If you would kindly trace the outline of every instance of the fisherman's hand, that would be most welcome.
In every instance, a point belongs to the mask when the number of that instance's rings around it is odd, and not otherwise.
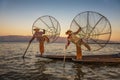
[[[43,33],[44,35],[46,31],[44,30],[46,29],[43,29]]]

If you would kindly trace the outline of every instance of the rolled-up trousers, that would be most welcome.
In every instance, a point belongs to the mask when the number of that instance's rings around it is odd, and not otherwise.
[[[81,39],[76,43],[76,55],[77,53],[76,59],[82,59],[82,52],[81,45],[83,45],[89,50],[90,50],[90,46]]]
[[[44,41],[40,41],[39,44],[39,50],[41,54],[42,56],[44,52]]]

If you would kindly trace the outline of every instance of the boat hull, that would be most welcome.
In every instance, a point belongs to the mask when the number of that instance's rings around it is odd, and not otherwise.
[[[65,56],[65,60],[68,61],[80,63],[118,63],[116,64],[120,63],[120,56],[117,55],[119,54],[116,54],[112,55],[90,55],[82,56],[84,57],[80,60],[77,60],[75,55],[67,56],[69,55]],[[64,55],[45,55],[40,57],[47,58],[57,60],[63,60],[64,59]]]

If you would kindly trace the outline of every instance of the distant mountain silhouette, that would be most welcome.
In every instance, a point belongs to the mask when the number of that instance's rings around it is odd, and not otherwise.
[[[33,37],[31,36],[25,36],[13,35],[9,35],[7,36],[0,36],[0,42],[29,42],[29,40]],[[63,43],[67,42],[66,37],[60,37],[54,42],[59,43]],[[108,43],[112,43],[110,44],[115,43],[117,44],[120,43],[120,42],[111,41]],[[105,41],[100,40],[103,42]],[[90,43],[92,43],[91,40]],[[34,41],[36,41],[35,39]]]
[[[21,36],[15,35],[11,35],[9,36],[0,36],[0,42],[26,42],[27,41],[28,42],[32,36]]]
[[[14,35],[10,35],[8,36],[0,36],[0,42],[29,42],[29,40],[33,37],[31,36],[24,36]],[[64,37],[60,37],[54,42],[61,43],[66,42],[66,38]],[[35,39],[34,41],[36,41]]]

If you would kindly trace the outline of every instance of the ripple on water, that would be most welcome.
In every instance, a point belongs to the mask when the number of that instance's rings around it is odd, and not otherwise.
[[[33,43],[28,50],[27,54],[26,54],[24,59],[21,58],[27,46],[27,43],[0,43],[0,64],[0,80],[119,80],[120,78],[120,65],[116,66],[116,65],[111,66],[105,65],[85,65],[76,63],[68,62],[65,63],[65,68],[63,68],[63,61],[57,61],[44,58],[36,57],[35,56],[36,52],[38,52],[38,48],[35,45],[38,43]],[[55,44],[46,45],[46,54],[56,54],[57,52],[57,55],[62,54],[64,54],[63,49],[64,44],[54,43]],[[101,54],[105,53],[108,54],[113,53],[120,52],[120,46],[118,45],[108,45],[106,49],[105,47],[104,49],[94,53],[91,53],[84,51],[85,55],[96,54]],[[67,55],[70,55],[75,54],[75,50],[73,46],[71,46],[66,52]],[[58,48],[55,47],[57,46]],[[10,47],[11,46],[13,47]]]

